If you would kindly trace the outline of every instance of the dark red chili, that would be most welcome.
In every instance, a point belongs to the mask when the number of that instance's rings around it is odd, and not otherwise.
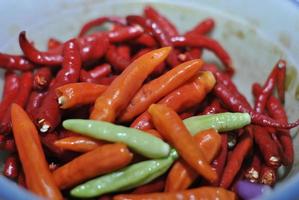
[[[46,132],[51,131],[59,124],[61,119],[61,115],[59,107],[57,100],[55,89],[60,86],[69,83],[77,82],[79,79],[81,66],[81,62],[79,46],[77,39],[72,39],[64,44],[64,48],[63,52],[64,58],[62,68],[57,74],[55,80],[53,84],[49,89],[48,93],[44,98],[36,116],[36,121],[39,128],[41,132]]]
[[[131,40],[138,37],[142,35],[144,31],[140,26],[136,25],[132,26],[129,26],[120,28],[117,30],[113,30],[108,32],[108,37],[110,42],[113,43],[125,42],[126,41]]]
[[[49,50],[51,51],[42,52],[38,50],[30,43],[26,37],[26,33],[24,31],[19,34],[19,41],[21,49],[28,59],[35,63],[43,65],[52,66],[62,65],[63,59],[63,48],[64,47],[60,46],[55,49]],[[107,36],[103,33],[98,33],[94,34],[88,35],[79,39],[80,48],[81,52],[81,58],[83,62],[95,60],[101,58],[105,53],[108,47],[109,42]]]
[[[213,161],[211,164],[211,165],[215,170],[218,176],[218,177],[222,177],[223,172],[226,164],[228,153],[228,142],[227,135],[226,133],[222,133],[221,136],[221,149],[219,150],[219,154],[217,156]],[[215,182],[212,183],[212,185],[217,186],[219,186],[220,179]]]
[[[118,24],[125,26],[126,24],[126,20],[123,18],[122,18],[115,16],[112,16],[108,17],[101,17],[94,19],[91,20],[84,24],[81,29],[79,35],[79,37],[82,37],[84,35],[93,28],[101,25],[107,22]]]
[[[47,46],[48,50],[51,50],[56,48],[62,45],[62,42],[54,38],[50,38],[48,41]]]
[[[42,67],[42,68],[37,69],[35,73],[34,72],[33,83],[33,89],[38,90],[42,90],[47,88],[51,81],[52,77],[52,73],[50,69],[51,68],[46,67]]]
[[[106,53],[106,58],[109,63],[111,63],[111,64],[118,73],[123,71],[130,63],[130,59],[127,59],[121,56],[117,51],[117,47],[113,45],[110,45]]]
[[[258,113],[263,113],[268,99],[271,95],[273,92],[274,86],[275,88],[277,74],[280,66],[282,67],[286,65],[285,61],[281,60],[279,60],[273,69],[266,81],[264,85],[260,94],[257,98],[255,104],[255,111]]]
[[[130,46],[125,44],[122,44],[117,46],[117,51],[119,55],[126,59],[130,60],[131,58],[130,52],[131,50]]]
[[[185,46],[193,47],[197,47],[206,48],[208,49],[217,55],[217,56],[222,62],[226,68],[226,73],[230,75],[230,76],[234,74],[234,69],[231,57],[230,56],[226,50],[215,40],[205,36],[201,35],[193,35],[191,36],[184,36],[172,37],[171,39],[171,43],[176,47],[187,47]]]
[[[0,67],[9,70],[19,70],[24,71],[33,69],[35,67],[33,63],[28,60],[27,59],[26,57],[18,55],[12,55],[8,54],[0,53]]]
[[[186,61],[196,59],[201,58],[202,54],[202,52],[203,52],[201,48],[189,48],[191,49],[185,52],[186,57]]]
[[[205,108],[202,113],[202,114],[206,115],[209,114],[213,114],[218,113],[225,112],[225,109],[222,108],[221,104],[218,99],[214,98],[216,99],[213,99],[211,103],[205,107]]]
[[[279,128],[288,129],[293,128],[299,125],[299,120],[296,121],[292,123],[286,123],[280,122],[267,116],[260,113],[256,113],[251,107],[246,106],[243,102],[243,100],[239,98],[240,92],[237,96],[236,91],[233,92],[227,88],[224,84],[218,82],[215,86],[213,91],[216,96],[231,110],[235,112],[246,112],[250,114],[251,116],[252,123],[263,126]]]
[[[145,13],[146,18],[150,19],[159,25],[168,36],[168,37],[172,37],[177,36],[179,35],[178,31],[174,25],[164,16],[162,15],[156,10],[152,7],[150,6],[146,6],[144,10],[144,15]]]
[[[140,45],[144,45],[142,46],[153,48],[158,46],[158,44],[156,40],[155,41],[154,37],[147,33],[143,33],[142,35],[137,38],[133,41],[132,42]]]
[[[111,69],[111,65],[107,63],[105,63],[100,65],[99,65],[88,71],[81,69],[80,74],[80,80],[81,82],[85,82],[96,83],[97,81],[98,80],[104,77],[107,77],[112,72]]]
[[[253,130],[254,138],[255,142],[260,150],[262,156],[267,166],[271,166],[275,168],[279,167],[280,165],[281,159],[279,154],[279,150],[276,144],[273,140],[270,134],[267,130],[268,129],[263,127],[257,126],[253,126]]]
[[[207,18],[205,19],[200,22],[191,30],[185,33],[185,36],[189,36],[193,34],[202,35],[208,34],[209,33],[213,30],[215,26],[215,22],[214,19],[210,18]]]
[[[6,158],[3,170],[3,174],[7,177],[11,179],[16,179],[18,177],[19,173],[19,164],[18,157],[14,154],[9,155],[7,158]]]
[[[25,72],[21,75],[20,82],[20,86],[17,94],[13,100],[9,103],[15,103],[23,107],[26,105],[28,99],[32,89],[33,81],[33,77],[32,72],[27,71],[29,72]],[[3,133],[9,133],[11,130],[11,124],[10,109],[10,105],[12,104],[9,104],[7,109],[0,123],[0,132]]]
[[[4,77],[4,87],[3,91],[2,100],[0,104],[0,120],[1,122],[7,110],[9,109],[10,105],[12,102],[16,97],[18,93],[20,85],[19,76],[18,78],[17,74],[11,71],[6,71]]]
[[[6,138],[4,146],[4,150],[8,151],[9,152],[16,152],[17,148],[16,150],[16,145],[14,139],[9,137],[7,138]]]
[[[42,101],[47,93],[46,91],[32,91],[30,95],[26,106],[26,110],[27,114],[32,118],[30,119],[34,119],[36,118],[35,116],[38,112],[38,110],[40,106],[42,103]]]

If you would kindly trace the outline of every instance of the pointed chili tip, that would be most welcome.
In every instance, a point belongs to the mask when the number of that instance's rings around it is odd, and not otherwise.
[[[277,67],[280,69],[284,68],[285,66],[286,68],[286,61],[282,59],[280,59],[277,64]]]

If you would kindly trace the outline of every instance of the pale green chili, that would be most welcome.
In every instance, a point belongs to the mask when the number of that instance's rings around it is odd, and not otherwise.
[[[113,124],[108,122],[91,120],[71,119],[73,120],[67,120],[63,122],[63,127],[69,130],[85,135],[98,139],[104,140],[112,142],[121,142],[129,146],[133,150],[142,155],[149,158],[160,158],[168,156],[171,147],[160,139],[145,132],[135,129]]]
[[[196,116],[188,118],[183,121],[185,125],[191,134],[194,135],[199,132],[210,128],[214,128],[215,129],[219,132],[224,132],[233,130],[241,128],[251,123],[251,118],[249,114],[247,113],[233,113],[228,112],[224,113],[206,115]]]
[[[170,167],[173,163],[178,157],[177,151],[172,150],[169,156],[165,158],[140,162],[129,166],[125,168],[100,177],[94,179],[80,185],[71,190],[71,195],[75,197],[86,198],[94,197],[108,193],[128,190],[150,182],[165,173]]]

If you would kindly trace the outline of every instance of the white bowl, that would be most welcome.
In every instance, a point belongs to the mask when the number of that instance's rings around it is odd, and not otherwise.
[[[249,1],[229,0],[187,0],[166,0],[162,1],[154,0],[112,0],[67,0],[37,1],[32,0],[22,1],[12,0],[0,2],[0,52],[19,53],[18,38],[19,31],[26,30],[29,38],[34,40],[35,44],[41,49],[45,49],[46,40],[50,37],[65,40],[77,34],[81,25],[88,20],[103,15],[123,15],[140,13],[145,4],[151,4],[168,17],[179,27],[182,32],[189,29],[199,21],[207,17],[213,17],[216,21],[216,27],[212,36],[221,42],[232,56],[237,73],[234,80],[242,92],[251,100],[251,83],[256,82],[263,83],[273,66],[280,57],[288,60],[288,67],[292,66],[299,70],[299,3],[295,1],[266,0],[262,1],[254,0]],[[283,181],[275,187],[274,196],[264,196],[263,199],[288,199],[285,195],[295,195],[299,196],[298,189],[291,189],[293,182],[299,182],[298,171],[299,154],[296,153],[294,167]],[[297,79],[286,95],[286,108],[291,122],[299,117],[299,102],[294,98],[295,87],[298,83]],[[299,151],[299,137],[294,137],[295,152]],[[211,54],[205,53],[204,57],[207,61],[212,60],[218,60]],[[291,132],[295,135],[296,129]],[[287,194],[281,191],[288,190]],[[294,176],[293,180],[289,180]]]

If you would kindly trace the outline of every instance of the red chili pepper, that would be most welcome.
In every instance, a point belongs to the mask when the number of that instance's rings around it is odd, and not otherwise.
[[[244,174],[245,178],[251,182],[257,183],[259,181],[261,166],[261,160],[259,155],[258,152],[255,152],[253,155],[252,160],[248,168],[246,169]]]
[[[62,68],[56,76],[54,83],[50,88],[42,103],[36,116],[36,122],[37,122],[41,132],[51,131],[60,123],[61,115],[57,101],[56,92],[55,93],[56,88],[65,84],[70,83],[77,82],[79,78],[80,74],[81,62],[79,49],[79,45],[77,40],[72,39],[64,44],[64,59]]]
[[[283,105],[285,101],[285,88],[286,72],[286,63],[284,60],[284,63],[280,65],[278,65],[277,80],[277,89],[279,98]]]
[[[253,126],[253,130],[255,143],[256,143],[259,148],[262,155],[267,166],[271,166],[275,168],[279,167],[280,165],[280,158],[278,149],[276,143],[274,142],[266,128],[257,126]]]
[[[265,184],[272,186],[276,183],[277,175],[276,176],[276,171],[272,168],[265,165],[264,164],[261,168],[260,175],[259,183],[260,181],[260,183]]]
[[[47,88],[51,81],[52,77],[52,73],[50,69],[51,68],[46,67],[42,67],[42,68],[37,69],[35,73],[34,72],[33,83],[33,89],[38,90],[42,90],[46,88]]]
[[[293,164],[294,160],[294,148],[292,138],[289,130],[285,130],[279,129],[275,135],[278,139],[283,151],[283,153],[281,156],[283,165],[289,166]],[[269,114],[272,118],[285,123],[288,121],[288,118],[285,110],[283,106],[277,98],[273,96],[270,96],[267,102],[267,110]],[[260,84],[254,83],[256,84],[253,84],[252,88],[254,95],[259,95],[257,94],[261,93],[262,89],[259,85]]]
[[[187,36],[195,34],[199,35],[203,35],[207,34],[213,30],[215,26],[215,22],[213,18],[207,18],[203,20],[196,25],[192,30],[185,33],[185,36]]]
[[[105,63],[100,65],[99,65],[88,71],[81,69],[80,74],[80,81],[83,82],[95,83],[100,79],[104,77],[107,77],[110,73],[111,75],[112,70],[111,69],[111,65],[107,63]]]
[[[49,38],[47,46],[48,50],[51,50],[56,48],[62,45],[62,42],[54,38]]]
[[[3,91],[2,100],[0,104],[0,120],[1,122],[3,118],[8,109],[9,109],[10,105],[16,97],[19,90],[20,85],[19,81],[19,77],[15,73],[10,71],[6,71],[4,77],[4,87]]]
[[[184,36],[172,37],[171,40],[173,46],[178,47],[187,47],[185,46],[196,47],[206,48],[208,49],[215,53],[222,62],[226,68],[226,73],[230,75],[230,76],[234,74],[234,69],[231,57],[230,56],[226,50],[215,40],[205,36],[201,35],[193,35],[191,36]]]
[[[202,57],[202,54],[203,52],[201,48],[189,48],[191,49],[186,52],[185,53],[186,57],[186,61],[189,60],[197,59]]]
[[[233,149],[232,153],[229,157],[226,165],[220,182],[220,186],[224,188],[228,188],[232,183],[235,177],[241,168],[241,164],[242,164],[245,158],[251,149],[253,144],[251,137],[247,133],[242,135],[239,142],[235,148]]]
[[[161,177],[163,178],[159,178],[153,181],[152,182],[145,185],[139,187],[135,189],[132,193],[133,194],[142,194],[158,192],[162,192],[164,190],[165,182],[165,177]]]
[[[130,63],[130,59],[125,58],[118,53],[117,51],[117,47],[113,45],[110,45],[106,53],[106,58],[109,63],[115,68],[115,71],[120,72],[122,72]]]
[[[283,150],[282,160],[283,164],[287,166],[291,166],[293,164],[294,160],[294,148],[292,138],[289,130],[277,130],[276,136],[278,137],[279,141],[282,146]],[[273,96],[271,96],[268,101],[267,105],[267,109],[269,113],[270,116],[279,121],[283,122],[287,122],[288,120],[287,115],[283,107],[278,99],[277,99]]]
[[[236,94],[236,91],[233,92],[228,89],[224,84],[218,82],[215,86],[214,89],[214,94],[219,98],[220,98],[223,103],[231,110],[235,112],[246,112],[250,114],[251,116],[252,123],[263,126],[279,128],[288,129],[293,128],[299,125],[299,120],[296,121],[292,123],[280,122],[267,116],[260,113],[256,113],[251,107],[246,107],[248,106],[244,105],[243,101],[238,95],[240,94]]]
[[[205,115],[210,114],[220,113],[225,111],[226,110],[222,108],[221,104],[218,99],[215,98],[208,106],[206,106],[202,113],[203,114]]]
[[[19,70],[23,71],[30,70],[34,68],[34,64],[29,61],[26,57],[18,55],[12,55],[1,53],[0,54],[0,67],[9,70]]]
[[[267,79],[266,83],[264,85],[260,94],[257,98],[255,104],[255,111],[259,113],[263,113],[268,99],[272,93],[276,83],[276,79],[278,71],[278,66],[284,66],[286,65],[285,61],[281,60],[279,60],[275,66]]]
[[[53,66],[61,65],[63,61],[63,47],[61,46],[49,51],[43,52],[36,49],[28,40],[26,36],[25,32],[21,32],[19,36],[19,41],[21,49],[28,59],[35,63],[49,66]],[[109,42],[106,34],[100,33],[88,35],[79,39],[80,49],[81,58],[83,62],[95,60],[101,58],[105,53],[108,47]],[[97,45],[100,43],[102,45]]]
[[[143,34],[131,42],[141,45],[142,45],[146,47],[151,47],[149,48],[157,47],[158,45],[158,44],[154,37],[151,35],[147,33],[143,33]]]
[[[110,42],[113,43],[118,43],[123,42],[134,39],[142,35],[144,31],[140,26],[136,26],[137,25],[133,26],[129,26],[120,28],[117,30],[113,30],[108,32],[108,37]]]
[[[132,15],[126,18],[129,23],[136,24],[140,25],[146,32],[151,33],[154,37],[159,43],[162,47],[169,46],[173,46],[169,36],[165,33],[165,30],[163,30],[163,27],[159,26],[157,22],[150,20],[152,19],[147,19],[140,16]],[[167,60],[171,67],[174,67],[180,63],[178,60],[176,53],[178,53],[174,50],[172,50],[167,59]]]
[[[25,72],[21,75],[20,82],[20,87],[17,94],[14,99],[9,103],[11,103],[6,111],[0,123],[0,132],[3,133],[9,133],[11,130],[11,122],[10,109],[10,105],[13,103],[15,103],[23,107],[26,105],[28,99],[32,89],[33,81],[33,76],[31,72]]]
[[[6,158],[3,171],[3,174],[7,177],[11,179],[16,179],[18,177],[19,173],[19,163],[18,159],[16,155],[12,154],[13,155],[10,155]]]
[[[159,25],[168,36],[169,37],[178,36],[179,34],[177,29],[176,28],[166,17],[162,15],[156,10],[152,7],[150,6],[148,6],[144,8],[144,13],[146,17],[146,18],[150,19]]]
[[[131,48],[129,45],[125,44],[122,44],[117,46],[117,51],[119,55],[126,59],[130,60],[131,58],[130,54]]]
[[[38,110],[44,98],[47,93],[48,92],[42,91],[44,92],[36,91],[32,91],[30,95],[25,109],[27,113],[31,118],[31,119],[35,119],[35,116],[37,112],[38,114]]]
[[[81,29],[79,35],[79,37],[82,37],[84,35],[93,28],[98,27],[96,26],[101,26],[103,24],[107,22],[113,23],[115,24],[126,25],[126,20],[123,18],[122,18],[115,16],[111,16],[109,17],[101,17],[94,19],[91,20],[84,24]]]
[[[212,168],[215,169],[216,173],[217,173],[218,177],[222,177],[225,165],[226,165],[228,150],[228,146],[227,141],[228,143],[227,135],[226,133],[222,133],[221,136],[221,149],[219,150],[219,154],[217,156],[211,164]],[[219,180],[212,183],[212,185],[217,186],[219,186],[220,178]]]

